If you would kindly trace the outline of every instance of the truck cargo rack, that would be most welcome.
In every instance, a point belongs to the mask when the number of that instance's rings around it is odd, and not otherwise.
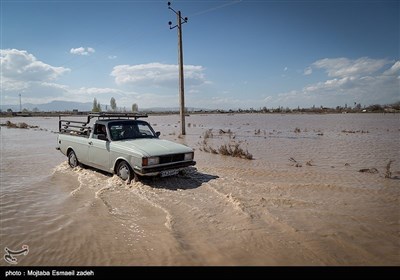
[[[80,121],[64,120],[62,120],[60,116],[59,123],[59,133],[73,134],[82,136],[89,137],[89,136],[91,132],[91,127],[87,126],[87,122]]]

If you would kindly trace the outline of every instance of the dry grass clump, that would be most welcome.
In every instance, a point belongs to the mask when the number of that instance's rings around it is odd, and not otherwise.
[[[396,176],[393,176],[393,174],[391,170],[391,167],[392,163],[396,160],[389,160],[385,168],[384,177],[384,178],[391,179],[400,179],[400,177]],[[359,172],[364,173],[378,174],[380,173],[377,168],[363,168],[365,169],[360,169]],[[395,174],[400,172],[394,172]]]
[[[207,140],[209,138],[213,138],[213,136],[212,129],[207,130],[204,134],[204,140]]]
[[[302,163],[296,160],[292,157],[290,157],[289,160],[291,162],[291,166],[297,167],[301,167],[303,166]],[[308,166],[315,166],[315,164],[314,164],[312,159],[306,162],[307,167]]]
[[[214,154],[218,154],[226,156],[236,157],[244,159],[251,160],[253,159],[253,155],[246,150],[246,151],[241,148],[239,143],[227,144],[222,145],[217,149],[214,148],[209,145],[204,141],[203,140],[202,147],[198,150],[202,151],[207,152]]]
[[[253,158],[252,154],[251,154],[246,150],[245,152],[240,146],[240,144],[236,143],[235,143],[231,145],[227,144],[225,144],[219,147],[218,152],[219,150],[219,154],[224,155],[235,157],[243,158],[245,159],[252,160]]]
[[[293,157],[290,157],[289,160],[290,161],[294,164],[291,164],[296,167],[302,167],[302,164],[294,159]]]
[[[392,173],[390,169],[391,169],[391,165],[394,161],[395,160],[390,160],[386,166],[385,178],[392,178]]]
[[[234,143],[221,145],[218,149],[216,149],[210,146],[208,142],[208,139],[213,137],[212,129],[208,129],[210,130],[205,131],[202,138],[201,136],[199,137],[204,139],[203,140],[200,144],[202,146],[198,149],[201,151],[208,152],[214,154],[219,154],[227,156],[237,157],[245,159],[252,160],[253,159],[253,155],[246,150],[246,151],[241,148],[239,143]],[[226,131],[220,129],[219,134],[223,135],[227,134],[228,135],[231,140],[232,138],[232,134],[233,134],[230,130]]]
[[[312,160],[310,160],[306,162],[306,165],[309,166],[314,166],[314,163],[313,165]]]
[[[345,133],[352,133],[356,134],[354,133],[359,133],[363,134],[365,133],[369,133],[369,131],[360,130],[354,131],[356,130],[343,130],[340,132]]]
[[[359,172],[364,173],[378,174],[380,172],[375,168],[363,168],[365,169],[360,169]]]

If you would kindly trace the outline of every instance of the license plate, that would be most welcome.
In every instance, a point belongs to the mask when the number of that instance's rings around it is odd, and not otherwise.
[[[173,176],[178,174],[179,170],[166,170],[161,172],[161,177]]]

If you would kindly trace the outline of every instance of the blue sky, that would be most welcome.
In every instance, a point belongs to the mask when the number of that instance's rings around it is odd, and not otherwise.
[[[214,109],[276,107],[280,106],[292,108],[318,106],[336,107],[358,103],[362,105],[385,104],[400,101],[400,1],[244,1],[172,1],[172,7],[190,19],[183,26],[183,38],[186,106]],[[57,1],[1,0],[1,104],[19,104],[19,93],[25,103],[45,103],[55,100],[90,102],[95,98],[103,105],[108,105],[112,96],[120,107],[130,108],[134,102],[141,108],[178,106],[177,29],[169,30],[168,21],[176,22],[176,15],[167,8],[167,1]]]

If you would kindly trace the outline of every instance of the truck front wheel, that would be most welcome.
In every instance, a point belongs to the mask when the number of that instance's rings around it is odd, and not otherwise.
[[[79,162],[74,151],[72,149],[70,152],[69,150],[68,157],[68,163],[72,169],[73,168],[74,168],[78,166],[79,164]]]
[[[116,172],[118,177],[122,178],[121,179],[129,184],[132,180],[137,181],[138,181],[138,177],[137,176],[126,161],[122,161],[118,164]]]

